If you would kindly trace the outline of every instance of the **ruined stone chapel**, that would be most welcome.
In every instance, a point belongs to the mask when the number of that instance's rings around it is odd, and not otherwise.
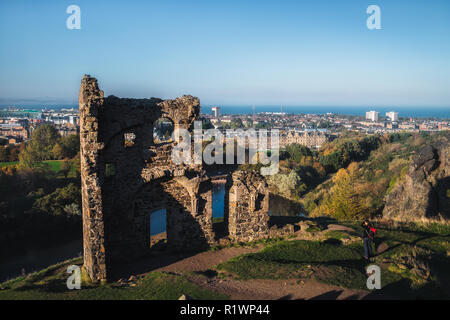
[[[200,102],[198,98],[187,95],[174,100],[118,98],[114,96],[105,97],[95,78],[86,75],[82,78],[79,96],[81,155],[82,202],[84,254],[84,266],[93,281],[106,280],[115,264],[132,261],[146,255],[150,249],[150,213],[165,208],[166,214],[167,245],[176,250],[199,250],[218,243],[213,229],[212,206],[212,181],[200,164],[175,164],[171,157],[171,150],[180,141],[156,142],[153,135],[155,123],[160,118],[170,119],[175,130],[181,128],[191,130],[200,113]],[[227,176],[224,217],[227,228],[227,237],[232,241],[250,241],[268,236],[268,218],[269,195],[266,181],[259,173],[248,171],[234,171]]]

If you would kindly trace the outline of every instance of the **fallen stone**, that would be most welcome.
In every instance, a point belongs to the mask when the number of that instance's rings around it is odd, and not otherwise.
[[[333,231],[331,230],[340,231],[355,232],[355,230],[349,227],[343,226],[344,225],[333,224],[329,224],[327,230],[328,231]]]
[[[409,268],[405,265],[401,263],[398,263],[397,266],[401,269],[405,270]]]
[[[379,246],[378,244],[377,251],[376,249],[377,254],[380,254],[386,251],[389,247],[385,242],[382,242]]]

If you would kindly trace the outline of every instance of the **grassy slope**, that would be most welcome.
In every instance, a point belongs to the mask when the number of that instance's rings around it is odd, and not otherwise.
[[[388,245],[389,249],[378,255],[370,262],[362,260],[362,241],[350,242],[345,245],[338,239],[347,239],[361,233],[361,227],[356,222],[341,223],[352,228],[355,232],[341,231],[325,231],[327,239],[323,241],[297,240],[273,240],[258,243],[266,245],[261,252],[239,256],[217,266],[220,276],[231,276],[244,281],[248,279],[295,279],[314,278],[323,282],[347,288],[366,289],[366,281],[365,268],[370,264],[380,265],[382,272],[382,292],[390,297],[407,298],[443,298],[450,299],[450,228],[448,224],[434,224],[423,226],[412,224],[399,226],[377,225],[377,244],[383,242]],[[94,285],[87,281],[87,277],[83,274],[83,289],[71,291],[66,289],[67,266],[73,264],[81,265],[81,259],[76,259],[53,266],[41,271],[0,284],[0,299],[176,299],[183,294],[199,299],[224,299],[228,297],[206,290],[186,280],[183,276],[157,272],[152,272],[145,276],[136,280],[135,284],[123,286],[116,282],[99,285]],[[429,271],[428,275],[415,272],[417,265]]]
[[[66,284],[69,274],[66,273],[67,267],[72,264],[81,265],[83,261],[79,258],[61,263],[35,273],[6,282],[0,285],[0,300],[5,299],[12,299],[16,300],[27,299],[74,300],[85,300],[122,299],[133,300],[137,299],[154,300],[166,300],[177,299],[183,294],[190,296],[196,299],[226,299],[229,297],[203,289],[179,276],[160,272],[153,272],[142,278],[137,279],[134,285],[127,285],[123,286],[117,282],[95,285],[89,282],[85,274],[82,275],[82,286],[81,290],[68,290]]]
[[[312,277],[323,282],[343,287],[359,289],[366,289],[366,279],[365,270],[368,265],[375,264],[381,267],[382,292],[392,297],[409,298],[445,298],[450,299],[450,294],[448,290],[450,283],[450,227],[446,226],[438,228],[435,224],[427,228],[419,228],[415,226],[404,227],[400,229],[379,225],[378,230],[377,244],[383,242],[389,245],[389,249],[375,257],[369,262],[362,260],[362,240],[346,245],[341,244],[339,239],[346,237],[346,232],[338,231],[327,232],[328,239],[322,242],[301,240],[284,241],[268,246],[259,253],[242,255],[219,265],[217,268],[223,272],[228,272],[240,279],[279,279],[308,278]],[[354,223],[348,223],[358,235],[361,230],[360,226]],[[420,270],[413,270],[419,266],[430,271],[430,275],[422,274]]]

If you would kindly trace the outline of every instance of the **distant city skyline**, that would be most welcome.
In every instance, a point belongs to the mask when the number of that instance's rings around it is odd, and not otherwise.
[[[373,110],[378,112],[380,117],[385,117],[386,112],[396,112],[400,118],[411,117],[422,117],[420,118],[432,117],[446,119],[450,119],[450,108],[444,107],[430,107],[426,108],[418,107],[410,107],[380,106],[376,107],[372,106],[357,106],[353,107],[349,106],[283,106],[283,112],[296,114],[300,113],[311,114],[323,114],[330,113],[350,115],[366,116],[366,112]],[[220,105],[221,110],[221,114],[253,114],[253,106],[249,105],[243,106],[232,106]],[[255,113],[264,112],[281,112],[281,106],[255,106]],[[202,105],[202,112],[211,114],[211,106]]]
[[[339,106],[394,107],[450,107],[450,43],[447,39],[450,32],[450,2],[444,0],[428,1],[378,1],[374,3],[362,0],[274,1],[129,1],[75,1],[81,10],[81,30],[68,30],[66,25],[68,1],[40,0],[0,1],[0,104],[47,103],[76,104],[81,77],[86,73],[97,77],[106,95],[114,94],[123,97],[149,97],[172,98],[185,94],[198,95],[203,105],[228,105]],[[381,30],[368,30],[366,8],[375,3],[381,8]]]
[[[414,108],[408,107],[397,107],[389,106],[385,107],[361,106],[356,107],[340,106],[283,106],[283,112],[291,114],[324,114],[331,113],[343,115],[352,115],[366,117],[368,111],[374,111],[378,112],[380,118],[386,118],[386,113],[392,111],[397,112],[399,118],[431,118],[450,119],[450,108],[444,107],[429,107],[425,108],[419,107]],[[281,106],[253,105],[242,105],[238,106],[222,105],[212,105],[202,104],[201,111],[204,114],[213,114],[212,107],[219,106],[221,115],[242,114],[249,114],[265,112],[279,113],[281,110]],[[48,104],[28,105],[2,105],[0,102],[0,109],[9,107],[39,110],[43,108],[51,109],[72,108],[78,108],[78,105],[72,104],[60,104],[52,105]]]

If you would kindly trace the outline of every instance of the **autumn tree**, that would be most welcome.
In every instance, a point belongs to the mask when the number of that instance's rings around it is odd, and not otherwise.
[[[349,165],[347,169],[341,168],[332,179],[334,184],[329,193],[327,193],[320,207],[321,212],[325,213],[339,220],[349,220],[362,217],[365,215],[366,209],[365,203],[361,198],[358,191],[356,188],[357,184],[356,184],[359,166],[355,161]]]

